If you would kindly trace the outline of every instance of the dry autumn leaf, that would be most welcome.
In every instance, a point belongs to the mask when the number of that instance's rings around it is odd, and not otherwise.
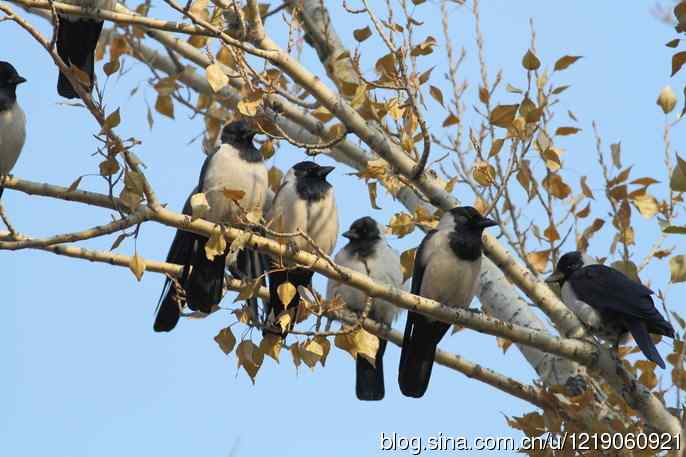
[[[554,71],[561,71],[567,68],[581,58],[583,56],[577,56],[565,55],[557,60],[554,66]]]
[[[223,352],[228,355],[234,348],[236,343],[236,339],[230,327],[226,327],[220,331],[214,338],[215,341]]]
[[[522,65],[526,70],[530,71],[540,69],[541,63],[537,56],[530,50],[528,50],[522,59]]]
[[[240,369],[241,365],[251,378],[254,385],[256,376],[263,362],[264,355],[254,343],[250,340],[243,340],[236,349],[235,353],[237,357],[237,365]]]
[[[197,193],[192,196],[190,201],[191,209],[192,219],[203,218],[209,212],[210,208],[208,201],[204,193]]]
[[[145,262],[136,252],[135,255],[130,259],[129,266],[130,269],[133,273],[138,281],[140,282],[142,278],[145,271]]]
[[[506,128],[510,128],[519,107],[518,103],[513,105],[499,105],[494,108],[491,112],[489,118],[491,124],[498,127]]]
[[[295,296],[297,291],[294,285],[290,281],[286,281],[278,286],[277,290],[277,294],[280,300],[284,306],[287,306]]]
[[[545,250],[541,251],[538,251],[527,254],[527,260],[533,267],[537,273],[541,273],[545,271],[551,251],[549,250]]]
[[[226,240],[220,230],[214,229],[209,239],[205,245],[205,254],[208,260],[212,261],[218,255],[222,255],[226,251],[227,245]]]
[[[495,168],[487,162],[483,161],[476,162],[472,171],[472,175],[476,182],[482,186],[489,186],[495,184],[495,180],[496,174]]]
[[[669,265],[671,276],[670,282],[674,283],[685,282],[686,280],[686,255],[677,255],[670,258]]]

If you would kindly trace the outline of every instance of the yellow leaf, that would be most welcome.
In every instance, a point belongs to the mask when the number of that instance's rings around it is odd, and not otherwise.
[[[116,159],[112,158],[109,158],[99,164],[100,175],[104,177],[111,176],[119,171],[119,165]]]
[[[670,86],[665,86],[660,92],[658,97],[655,103],[662,109],[665,114],[669,114],[675,107],[677,102],[677,99],[675,94]]]
[[[511,125],[514,119],[519,106],[517,103],[513,105],[499,105],[494,108],[491,112],[489,118],[490,122],[492,125],[504,128],[510,128]]]
[[[340,333],[335,336],[334,341],[335,346],[347,352],[354,358],[356,357],[356,352],[354,352],[355,345],[353,338],[349,332],[344,334]]]
[[[567,197],[571,192],[571,188],[565,183],[560,175],[556,174],[550,174],[542,182],[543,186],[550,194],[559,199],[563,199]]]
[[[269,185],[272,191],[275,192],[277,191],[281,184],[283,173],[278,167],[272,166],[268,172],[268,177]]]
[[[242,366],[250,377],[253,383],[255,383],[255,378],[263,362],[264,355],[254,343],[250,340],[244,340],[237,346],[236,353],[239,368]]]
[[[277,289],[277,294],[280,300],[284,306],[287,306],[296,295],[296,289],[294,285],[289,281],[288,281],[279,285]]]
[[[495,139],[492,144],[489,153],[489,158],[497,155],[500,151],[501,150],[504,143],[505,139],[501,138],[497,139]]]
[[[222,255],[226,250],[227,246],[226,241],[223,235],[220,230],[214,229],[211,236],[205,245],[205,253],[208,260],[212,261],[218,255]]]
[[[444,106],[444,100],[443,95],[440,89],[435,86],[431,85],[429,88],[429,91],[431,95],[437,102],[443,106]]]
[[[258,110],[262,105],[262,94],[259,92],[254,92],[244,97],[237,105],[237,110],[244,116],[249,117],[253,117],[257,114]]]
[[[686,192],[686,163],[677,153],[677,162],[672,173],[670,181],[670,185],[671,189],[677,192]]]
[[[327,122],[331,119],[333,118],[333,114],[324,107],[323,106],[319,106],[314,110],[310,112],[310,114],[319,120],[323,122]]]
[[[320,342],[314,339],[311,339],[301,344],[300,354],[303,361],[308,367],[312,368],[316,365],[317,361],[321,361],[321,359],[324,355],[324,349]]]
[[[227,327],[219,331],[220,332],[213,338],[223,352],[228,355],[234,348],[236,343],[236,339],[232,332],[231,327]]]
[[[581,58],[583,56],[575,56],[565,55],[557,60],[554,66],[554,71],[559,71],[563,70],[567,68]]]
[[[472,173],[474,180],[482,186],[489,186],[495,184],[495,180],[496,172],[494,167],[488,163],[484,161],[478,161],[474,166]]]
[[[275,152],[274,143],[273,139],[270,138],[261,145],[260,150],[263,160],[267,160],[271,158],[274,154]]]
[[[546,167],[552,172],[558,171],[561,167],[560,151],[553,147],[552,147],[545,150],[541,155],[545,162]]]
[[[410,233],[414,230],[415,224],[414,220],[410,214],[402,212],[400,213],[396,213],[391,219],[388,224],[393,234],[401,238]]]
[[[447,127],[458,124],[459,123],[459,119],[455,114],[451,113],[450,113],[442,123],[442,127]]]
[[[129,267],[135,276],[138,282],[140,282],[143,276],[145,269],[145,261],[136,253],[130,260]]]
[[[503,354],[505,354],[511,345],[513,341],[504,338],[498,337],[496,337],[496,340],[498,347],[502,349]]]
[[[245,324],[249,324],[252,320],[252,312],[248,306],[243,306],[242,308],[234,310],[232,313],[234,314],[240,323]]]
[[[366,185],[368,186],[368,191],[369,195],[370,203],[373,209],[381,209],[377,204],[377,183],[375,182],[370,182]]]
[[[156,111],[174,120],[174,107],[171,96],[167,95],[163,96],[162,95],[158,95],[155,106]]]
[[[549,250],[545,250],[543,251],[532,252],[527,255],[527,259],[529,263],[533,266],[537,273],[541,273],[545,271],[551,251]]]
[[[533,54],[531,50],[528,50],[524,56],[522,60],[522,66],[527,70],[536,70],[540,67],[541,63],[535,54]]]
[[[331,345],[327,338],[321,335],[314,336],[314,340],[322,349],[322,354],[319,359],[321,365],[325,367],[326,359],[330,351]]]
[[[672,58],[672,71],[671,76],[674,76],[682,67],[686,62],[686,52],[682,51],[682,52],[675,53]]]
[[[300,346],[298,342],[294,342],[289,348],[289,352],[290,351],[292,356],[294,365],[295,365],[296,369],[300,366],[302,359],[300,352]]]
[[[372,34],[372,32],[368,25],[367,27],[359,29],[354,30],[353,33],[354,38],[359,42],[362,42],[369,38]]]
[[[544,232],[544,236],[550,241],[553,242],[559,240],[560,238],[559,234],[555,226],[556,225],[551,224],[546,228]]]
[[[400,257],[401,267],[402,272],[403,276],[403,283],[412,276],[413,272],[416,253],[417,248],[412,248],[403,252]]]
[[[277,335],[270,333],[266,333],[260,343],[259,350],[264,354],[272,358],[278,363],[280,362],[279,357],[282,346],[283,341],[281,337]]]
[[[593,193],[587,184],[587,177],[583,176],[580,181],[580,183],[583,195],[591,199],[594,199]]]
[[[174,76],[164,78],[160,79],[154,86],[154,88],[157,92],[159,96],[168,96],[175,92],[174,91],[178,89],[178,85],[176,83],[177,78]]]
[[[490,94],[487,88],[480,85],[478,93],[479,99],[483,104],[487,104],[489,102],[490,98]]]
[[[197,193],[192,196],[190,202],[192,219],[203,218],[209,212],[210,208],[208,201],[204,193]]]
[[[357,353],[356,357],[362,356],[374,366],[376,363],[376,356],[379,346],[379,338],[364,329],[360,328],[352,334],[356,353]]]
[[[118,107],[117,109],[108,116],[107,117],[104,122],[103,127],[103,131],[108,129],[110,130],[116,127],[120,124],[121,120],[120,115],[120,111]]]
[[[219,64],[215,63],[206,67],[206,77],[209,84],[213,92],[217,93],[229,83],[229,79],[222,69]]]
[[[576,134],[577,133],[582,130],[580,128],[572,127],[558,127],[555,132],[555,135],[560,135],[560,136]]]
[[[671,274],[671,282],[673,283],[686,282],[686,256],[682,255],[677,255],[670,258],[669,265],[670,270]]]
[[[243,198],[245,196],[245,192],[242,190],[230,189],[225,187],[222,192],[223,192],[224,197],[231,200],[236,202],[240,202]]]
[[[292,321],[292,317],[290,310],[281,313],[277,320],[277,325],[281,328],[282,332],[282,333],[288,331],[290,328]]]
[[[635,196],[632,200],[635,205],[638,209],[642,216],[649,219],[656,215],[659,209],[657,200],[651,195],[646,192]]]

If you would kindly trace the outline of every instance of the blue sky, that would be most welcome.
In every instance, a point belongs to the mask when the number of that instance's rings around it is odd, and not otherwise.
[[[0,384],[0,455],[98,456],[145,455],[223,457],[276,455],[287,456],[379,454],[379,434],[396,432],[406,436],[521,436],[506,425],[503,415],[518,415],[531,410],[525,403],[439,366],[435,370],[428,393],[421,401],[401,397],[395,381],[399,351],[390,345],[386,355],[386,400],[370,404],[354,399],[354,361],[346,354],[334,349],[325,368],[296,370],[285,352],[280,365],[265,359],[254,387],[244,372],[237,372],[235,358],[224,356],[211,338],[232,319],[226,311],[202,321],[183,321],[173,333],[162,335],[152,333],[153,312],[162,283],[162,277],[148,272],[139,284],[128,270],[74,260],[34,251],[0,252],[3,316],[0,320],[0,358],[5,364]],[[548,68],[564,53],[585,57],[556,78],[562,84],[572,84],[562,102],[578,116],[583,133],[563,141],[570,176],[589,174],[598,185],[591,121],[596,119],[607,144],[621,139],[626,163],[636,163],[636,176],[652,176],[664,182],[662,159],[662,114],[654,102],[661,87],[669,83],[671,50],[663,46],[675,33],[650,15],[650,2],[580,2],[573,3],[491,0],[482,2],[482,21],[491,79],[502,68],[507,82],[522,86],[521,58],[529,45],[529,17],[536,22],[538,56]],[[20,102],[29,115],[28,140],[14,174],[28,180],[68,185],[79,175],[97,172],[98,158],[93,156],[95,123],[84,110],[62,105],[55,91],[56,71],[43,50],[11,22],[0,23],[0,58],[11,61],[29,82],[19,88]],[[119,132],[123,137],[136,136],[144,143],[136,149],[161,200],[178,209],[196,180],[203,159],[198,142],[187,143],[202,131],[203,123],[178,106],[175,122],[157,115],[151,132],[145,121],[145,104],[154,104],[155,92],[144,83],[150,74],[139,64],[125,76],[108,80],[107,111],[120,107],[123,119]],[[21,233],[39,236],[86,228],[101,223],[110,216],[103,210],[6,191],[2,201]],[[503,356],[493,338],[465,330],[447,339],[442,346],[525,382],[535,375],[514,347]],[[384,222],[401,206],[385,200],[381,212],[369,209],[367,191],[342,165],[331,175],[338,191],[341,227],[346,227],[356,218],[370,213]],[[450,16],[454,43],[467,49],[468,59],[462,75],[472,82],[467,96],[473,101],[479,80],[470,10],[452,6]],[[174,232],[169,228],[149,224],[142,227],[137,249],[143,257],[163,259]],[[433,0],[416,8],[416,15],[441,42],[439,4]],[[331,3],[337,28],[348,45],[355,46],[351,29],[363,26],[363,18],[346,16]],[[655,286],[669,291],[676,303],[678,287],[669,287],[665,260],[652,266],[644,277]],[[438,65],[431,83],[444,87],[445,58],[441,47],[421,65]],[[285,169],[303,156],[299,150],[285,145],[271,163]],[[638,224],[642,254],[655,234],[653,224]],[[591,243],[591,254],[606,256],[610,238],[602,234]],[[104,192],[104,183],[96,176],[84,177],[80,188]],[[438,135],[444,114],[431,104],[428,120]],[[417,244],[419,234],[390,242],[400,251]],[[83,244],[97,249],[109,249],[114,236]],[[677,150],[685,139],[680,125],[672,134]],[[380,56],[379,44],[372,40],[362,49]],[[312,51],[303,52],[304,63],[318,68]],[[167,8],[158,4],[151,14],[168,18]],[[131,255],[134,244],[128,240],[117,251]],[[467,111],[465,123],[476,126],[472,109]],[[473,201],[466,189],[455,190],[459,197]],[[498,101],[511,102],[514,96],[501,92]],[[101,62],[96,66],[100,82],[105,81]],[[678,77],[672,84],[678,94],[683,80]],[[283,41],[284,29],[274,26],[274,33]],[[133,98],[128,94],[138,85],[142,86]],[[45,33],[47,29],[39,19],[33,19]],[[662,344],[659,349],[666,355],[669,346]],[[683,303],[671,304],[683,313]],[[395,327],[405,325],[402,316]]]

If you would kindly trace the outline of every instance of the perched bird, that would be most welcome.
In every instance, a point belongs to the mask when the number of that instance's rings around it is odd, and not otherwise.
[[[333,186],[325,179],[335,168],[331,166],[322,166],[310,161],[302,161],[293,166],[285,176],[273,199],[270,213],[266,219],[272,222],[272,229],[281,233],[291,233],[300,231],[309,236],[314,243],[327,255],[332,254],[338,234],[339,224]],[[285,262],[286,269],[282,268],[274,258],[268,274],[270,297],[266,316],[276,317],[284,310],[297,306],[300,300],[297,290],[297,286],[310,287],[313,273],[307,269],[296,267],[290,262]],[[289,303],[283,303],[278,295],[279,286],[288,282],[292,283],[297,291]],[[300,236],[289,237],[292,247],[318,254],[316,250],[307,240]],[[286,337],[287,331],[283,331],[282,336]]]
[[[23,111],[17,102],[16,87],[27,80],[19,75],[15,68],[8,62],[0,61],[0,198],[2,194],[4,177],[8,175],[18,159],[24,144],[26,135],[26,119]]]
[[[402,275],[400,257],[388,244],[383,236],[383,230],[373,218],[367,216],[356,220],[342,235],[350,240],[338,253],[334,259],[337,264],[367,275],[376,281],[398,288],[402,287]],[[383,357],[387,341],[380,339],[374,366],[364,357],[358,356],[356,360],[356,395],[359,400],[382,400],[385,393],[383,367]],[[365,309],[368,297],[361,291],[345,284],[329,279],[327,287],[327,300],[339,296],[349,308],[361,314]],[[368,317],[390,327],[400,310],[387,301],[377,299],[372,302]]]
[[[646,357],[664,369],[665,365],[650,336],[651,333],[674,338],[674,328],[663,317],[655,307],[651,297],[653,291],[628,277],[616,269],[602,265],[586,265],[583,256],[579,251],[573,251],[561,256],[554,272],[547,278],[545,282],[561,284],[561,300],[572,310],[594,335],[612,342],[616,345],[630,332],[638,346]]]
[[[57,52],[67,66],[73,65],[89,76],[88,91],[92,90],[94,82],[94,54],[103,26],[102,20],[79,16],[80,17],[63,14],[58,14],[59,24],[57,32]],[[116,4],[115,0],[63,0],[64,3],[94,10],[99,9],[111,10]],[[77,98],[78,95],[65,75],[60,71],[57,87],[58,94],[66,98]]]
[[[261,216],[268,190],[268,173],[261,154],[253,145],[253,138],[256,133],[245,120],[230,123],[224,127],[221,136],[221,146],[204,161],[196,191],[205,193],[210,210],[202,217],[212,222],[234,224],[240,221],[241,209]],[[206,258],[205,248],[208,238],[178,229],[166,261],[185,265],[180,282],[184,289],[187,303],[190,309],[209,313],[213,305],[218,304],[222,299],[227,252],[217,255],[212,261]],[[172,285],[172,281],[167,279],[159,305],[159,309],[154,325],[154,331],[171,331],[177,323],[180,310],[175,298],[178,293]],[[229,268],[236,277],[249,280],[260,277],[266,269],[266,260],[253,251],[244,249],[239,252],[235,267]],[[190,196],[184,207],[184,214],[191,214]],[[234,197],[228,198],[224,191],[231,191]],[[256,301],[252,300],[251,306],[256,307]],[[239,197],[236,205],[233,198]]]
[[[416,254],[412,281],[411,292],[437,301],[445,306],[457,308],[465,308],[469,306],[477,290],[481,266],[482,246],[482,232],[486,228],[497,224],[492,220],[482,217],[476,209],[467,206],[453,208],[442,216],[436,229],[428,233],[420,244]],[[427,389],[438,343],[449,329],[450,325],[413,312],[408,312],[401,355],[398,378],[401,391],[404,395],[418,398],[423,396]]]

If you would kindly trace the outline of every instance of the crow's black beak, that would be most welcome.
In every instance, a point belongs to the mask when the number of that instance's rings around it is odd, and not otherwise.
[[[336,168],[333,166],[322,166],[318,168],[317,174],[321,179],[325,178],[329,174]]]
[[[27,82],[27,81],[24,77],[20,76],[17,75],[13,82],[17,85]]]
[[[477,223],[479,227],[483,229],[494,226],[498,225],[497,222],[487,218],[483,218],[482,220]]]
[[[345,231],[347,232],[342,233],[342,236],[350,240],[353,240],[358,238],[358,237],[357,233],[351,230]]]
[[[555,271],[545,279],[546,284],[547,283],[558,283],[560,282],[564,279],[564,275],[562,273]]]

